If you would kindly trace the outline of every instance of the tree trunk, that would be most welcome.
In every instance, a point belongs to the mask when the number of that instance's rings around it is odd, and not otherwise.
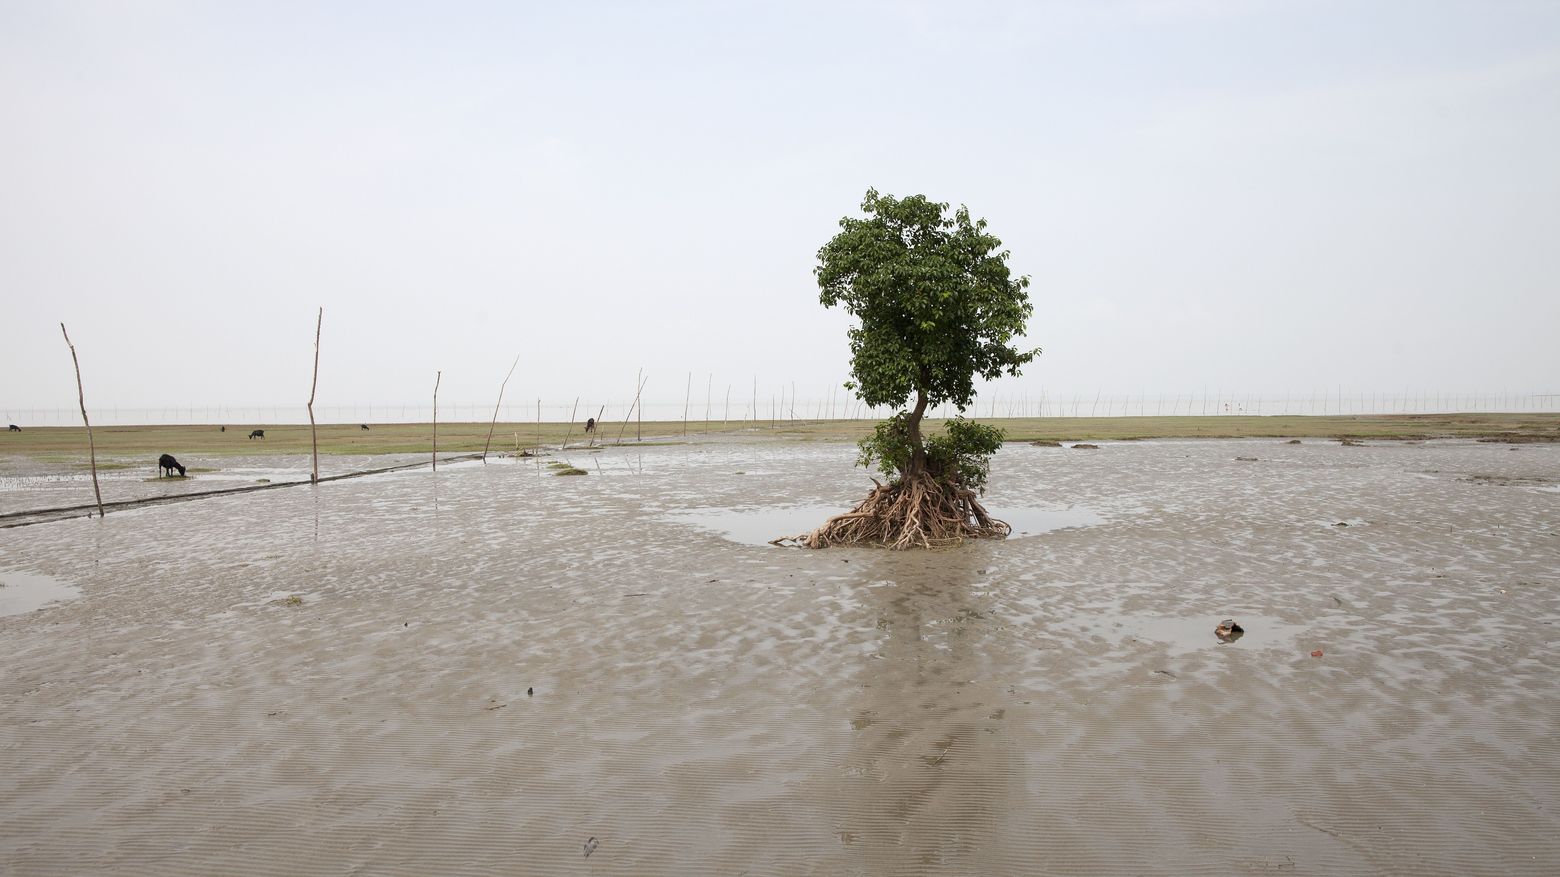
[[[920,425],[928,405],[928,399],[924,391],[918,388],[916,406],[911,412],[907,422],[907,431],[912,449],[912,457],[906,472],[902,473],[903,478],[925,471],[926,459],[926,453],[920,430]]]

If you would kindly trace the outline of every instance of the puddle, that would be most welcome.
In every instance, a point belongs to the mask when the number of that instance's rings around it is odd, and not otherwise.
[[[1012,528],[1011,538],[1019,538],[1064,529],[1093,526],[1105,523],[1104,517],[1088,509],[1075,506],[1063,507],[1018,507],[989,509],[993,516],[1008,523]]]
[[[1108,626],[1121,631],[1136,639],[1151,641],[1169,646],[1171,655],[1176,656],[1209,649],[1244,649],[1249,650],[1282,649],[1300,650],[1300,636],[1306,631],[1305,627],[1258,615],[1243,614],[1188,617],[1139,616],[1126,615],[1110,619]],[[1221,619],[1232,617],[1246,630],[1241,637],[1231,642],[1219,642],[1213,631]]]
[[[666,519],[674,523],[689,525],[716,533],[734,542],[765,546],[773,539],[804,534],[818,527],[831,517],[850,510],[847,506],[792,505],[758,508],[712,508],[688,510],[667,515]],[[1093,511],[1077,507],[1015,507],[1003,509],[988,509],[993,516],[1008,523],[1012,528],[1010,539],[1027,537],[1062,529],[1092,526],[1104,523],[1105,519]]]
[[[8,571],[0,573],[0,617],[22,614],[33,611],[53,602],[77,598],[82,595],[79,588],[43,575]]]

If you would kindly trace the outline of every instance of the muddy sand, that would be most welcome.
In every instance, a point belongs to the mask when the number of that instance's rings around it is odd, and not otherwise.
[[[1028,531],[1022,537],[931,553],[773,548],[756,537],[800,533],[822,508],[844,509],[870,485],[848,445],[692,446],[578,456],[589,477],[547,477],[532,464],[457,465],[0,530],[0,874],[398,874],[1554,874],[1560,864],[1560,447],[1441,442],[1355,447],[1263,441],[1110,442],[1097,451],[1010,446],[995,460],[987,504]],[[1242,640],[1221,645],[1212,630],[1225,617],[1245,626]]]

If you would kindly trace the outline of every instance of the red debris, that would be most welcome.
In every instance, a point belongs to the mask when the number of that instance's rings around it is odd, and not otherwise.
[[[1319,658],[1323,656],[1324,652],[1320,649],[1316,649],[1311,652],[1311,657],[1315,658]]]

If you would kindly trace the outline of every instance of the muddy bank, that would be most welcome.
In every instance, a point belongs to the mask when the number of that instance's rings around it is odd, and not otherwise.
[[[1103,442],[1099,453],[1010,446],[994,464],[989,504],[1087,512],[1082,524],[945,552],[811,551],[750,545],[684,514],[691,509],[760,513],[770,506],[846,508],[870,486],[847,445],[660,448],[573,458],[588,477],[549,478],[536,466],[451,467],[168,506],[0,532],[0,570],[47,576],[81,595],[0,620],[0,863],[20,874],[143,873],[609,874],[1064,873],[1547,873],[1560,857],[1560,687],[1554,679],[1560,604],[1560,495],[1521,481],[1560,472],[1560,447],[1445,443],[1357,447],[1269,442]],[[1212,630],[1226,616],[1241,619],[1246,635],[1221,645]]]

